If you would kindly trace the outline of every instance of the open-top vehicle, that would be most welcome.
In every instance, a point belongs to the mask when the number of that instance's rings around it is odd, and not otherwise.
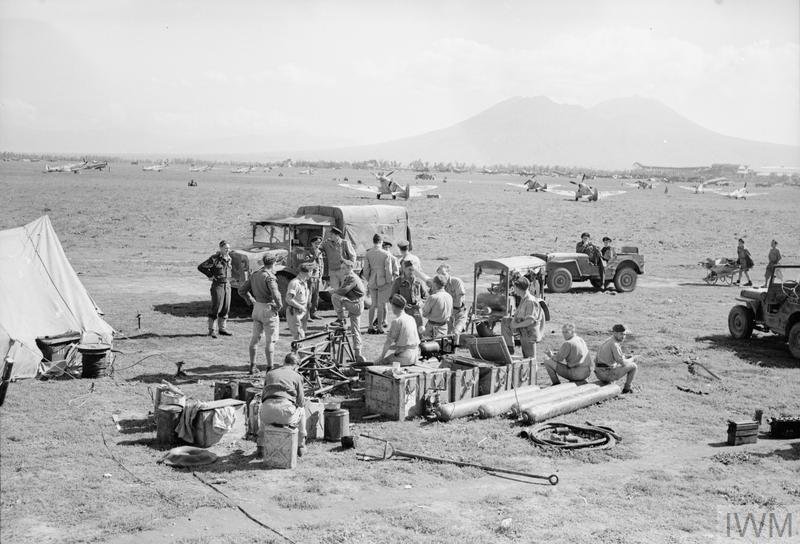
[[[635,289],[639,275],[644,273],[644,258],[639,252],[637,247],[629,246],[622,246],[613,259],[605,263],[605,284],[601,286],[601,279],[598,266],[590,262],[590,256],[584,253],[571,253],[561,252],[545,254],[533,254],[533,256],[546,261],[546,283],[550,292],[557,293],[565,293],[571,289],[573,282],[589,281],[597,289],[604,288],[613,283],[618,292],[629,292]]]
[[[800,265],[776,265],[769,280],[767,288],[752,288],[742,289],[737,300],[741,302],[730,310],[728,318],[728,325],[731,336],[738,339],[748,339],[752,334],[754,329],[765,332],[771,332],[787,339],[790,351],[794,357],[800,359]]]
[[[496,323],[511,316],[517,302],[514,293],[513,284],[519,277],[526,277],[530,283],[530,290],[536,297],[541,297],[543,285],[546,262],[538,257],[530,256],[515,256],[510,257],[479,261],[475,263],[474,268],[473,303],[472,308],[472,321],[478,325],[478,333],[482,335],[488,335]],[[549,310],[542,301],[542,306],[545,311],[546,319],[549,320]]]
[[[261,268],[264,255],[271,254],[276,257],[275,271],[281,295],[285,296],[289,281],[297,275],[300,263],[311,261],[311,239],[317,236],[325,237],[333,226],[340,229],[356,251],[358,259],[356,269],[360,270],[366,249],[372,246],[373,235],[380,232],[386,240],[394,243],[406,239],[411,245],[411,235],[406,207],[382,205],[363,206],[301,206],[293,216],[284,216],[251,222],[252,230],[252,244],[244,248],[232,250],[232,289],[236,289],[245,282],[251,273]],[[327,295],[321,290],[321,298]],[[327,270],[322,274],[327,277]]]

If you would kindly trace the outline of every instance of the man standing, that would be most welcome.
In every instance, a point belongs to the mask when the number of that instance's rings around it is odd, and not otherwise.
[[[344,239],[342,231],[335,227],[332,227],[327,238],[323,243],[322,248],[325,253],[325,257],[327,262],[330,290],[334,292],[341,287],[343,279],[347,273],[342,266],[342,261],[347,260],[354,263],[356,258],[356,254],[349,241]],[[343,319],[343,314],[340,299],[332,297],[333,305],[339,319]]]
[[[214,326],[217,320],[219,334],[225,336],[233,336],[226,328],[226,324],[230,307],[231,291],[230,283],[231,273],[230,245],[224,240],[219,243],[219,250],[198,266],[198,270],[209,278],[212,283],[210,290],[211,298],[211,307],[208,319],[208,334],[213,338],[217,338]]]
[[[374,234],[373,239],[374,246],[366,251],[362,273],[362,277],[366,280],[371,300],[368,316],[368,334],[382,334],[386,318],[386,307],[391,293],[392,281],[392,256],[382,248],[382,238],[380,234]]]
[[[286,295],[286,321],[292,337],[295,341],[305,338],[305,331],[307,324],[308,316],[309,292],[307,284],[309,273],[313,266],[309,263],[302,263],[299,267],[299,274],[289,282]]]
[[[349,329],[353,336],[353,345],[355,360],[359,363],[364,361],[362,354],[362,338],[360,328],[360,317],[363,311],[363,303],[365,291],[360,279],[353,271],[354,264],[351,260],[342,260],[341,265],[344,275],[340,287],[332,292],[332,300],[337,301],[342,313],[338,312],[340,322],[344,327],[344,311],[347,311],[349,322]]]
[[[745,247],[745,243],[744,239],[740,238],[738,239],[737,254],[737,263],[739,266],[739,274],[735,285],[740,285],[742,274],[744,274],[748,282],[743,286],[752,286],[752,281],[749,275],[749,271],[753,266],[753,261],[749,250]]]
[[[308,279],[309,297],[309,319],[313,320],[318,318],[316,313],[318,308],[319,300],[319,294],[321,285],[321,281],[325,266],[324,259],[324,252],[321,248],[322,244],[322,237],[316,236],[311,239],[311,247],[310,262],[313,266]]]
[[[384,240],[382,244],[382,248],[388,252],[391,256],[392,276],[392,282],[399,276],[401,271],[399,262],[398,258],[391,254],[391,249],[393,245],[391,241]]]
[[[447,335],[448,327],[448,323],[452,315],[453,309],[453,299],[444,289],[445,281],[441,276],[437,275],[432,278],[431,285],[432,289],[430,295],[428,296],[422,309],[422,317],[427,319],[424,331],[425,338],[439,338]]]
[[[419,356],[419,344],[420,340],[416,323],[413,317],[404,312],[407,302],[401,295],[396,294],[391,297],[390,304],[392,312],[395,318],[390,326],[383,349],[378,359],[380,365],[390,365],[397,362],[402,366],[407,366],[415,364]],[[393,350],[392,354],[387,356],[389,350]]]
[[[536,357],[536,343],[540,342],[543,336],[545,321],[544,311],[529,290],[530,286],[529,279],[521,277],[514,282],[514,292],[520,299],[513,317],[509,320],[504,320],[502,324],[502,333],[510,353],[514,354],[514,332],[518,332],[520,336],[520,345],[523,356],[527,358]]]
[[[422,270],[421,261],[416,255],[411,253],[409,249],[409,242],[404,240],[397,242],[400,253],[399,264],[402,270],[403,265],[407,261],[411,262],[414,266],[415,273],[419,276],[424,274]]]
[[[295,370],[300,361],[297,353],[288,353],[285,358],[283,365],[268,371],[265,376],[261,399],[256,456],[262,457],[265,445],[264,430],[269,424],[286,425],[298,428],[298,457],[302,457],[306,451],[306,420],[303,377]]]
[[[253,273],[238,290],[238,294],[252,306],[253,331],[249,347],[249,374],[256,374],[258,370],[255,364],[257,346],[260,341],[262,334],[266,334],[265,354],[268,371],[272,369],[274,348],[279,336],[279,312],[282,307],[282,301],[273,269],[275,258],[272,254],[268,254],[263,257],[264,267]]]
[[[777,247],[778,243],[774,238],[771,242],[771,248],[768,254],[768,263],[766,267],[765,278],[765,283],[763,287],[769,287],[769,283],[776,265],[778,265],[782,257],[780,252]],[[776,276],[781,272],[779,268]]]
[[[591,356],[584,340],[575,334],[575,326],[572,322],[562,326],[562,334],[565,340],[557,353],[549,349],[546,353],[548,357],[543,363],[553,385],[560,384],[559,376],[571,381],[585,381],[591,373]]]
[[[612,336],[603,343],[598,350],[595,362],[595,374],[600,381],[610,383],[625,377],[627,378],[621,393],[633,393],[632,384],[638,368],[633,357],[624,357],[621,348],[621,344],[624,340],[626,335],[626,328],[621,324],[615,324],[612,329]]]
[[[450,275],[450,266],[447,264],[442,264],[437,269],[437,274],[441,276],[445,282],[444,289],[451,296],[453,304],[452,316],[448,322],[448,334],[461,334],[466,329],[467,313],[464,300],[465,298],[465,287],[463,281],[459,278]]]
[[[405,261],[401,270],[401,276],[394,281],[392,287],[391,295],[397,294],[402,295],[406,302],[405,312],[415,319],[418,330],[422,330],[423,324],[421,313],[421,305],[428,295],[427,288],[415,275],[414,264],[410,261]]]

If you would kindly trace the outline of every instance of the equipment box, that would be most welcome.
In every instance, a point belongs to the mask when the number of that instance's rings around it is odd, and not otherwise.
[[[244,401],[232,399],[225,399],[216,401],[204,403],[202,409],[198,410],[193,422],[194,446],[206,448],[219,442],[227,434],[231,441],[244,438],[246,434],[246,406]]]
[[[478,383],[478,396],[488,395],[505,390],[509,388],[509,365],[500,365],[487,361],[460,356],[454,356],[450,358],[450,363],[454,368],[465,369],[477,368],[479,374]]]
[[[450,368],[450,402],[468,399],[478,396],[479,378],[479,371],[478,367],[454,365],[450,359],[446,359],[443,363],[443,367]],[[447,402],[442,399],[441,402]]]
[[[366,408],[368,412],[383,414],[395,420],[402,420],[424,415],[424,402],[426,392],[438,393],[440,399],[449,400],[451,393],[450,370],[446,368],[435,368],[419,365],[403,367],[400,373],[394,372],[390,366],[377,366],[367,367],[365,390]]]
[[[60,335],[40,337],[35,339],[37,346],[42,353],[45,360],[51,361],[60,361],[65,359],[68,352],[71,347],[79,342],[81,338],[81,333],[77,332],[68,332]]]
[[[536,385],[536,377],[538,369],[538,360],[531,358],[527,359],[516,359],[508,366],[509,374],[509,389],[532,385]]]

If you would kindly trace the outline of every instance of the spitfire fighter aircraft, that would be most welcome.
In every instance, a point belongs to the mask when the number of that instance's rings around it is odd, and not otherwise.
[[[298,174],[305,175],[313,175],[314,173],[314,169],[312,168],[307,168],[309,169],[302,170],[298,172]]]
[[[251,172],[256,168],[252,166],[243,166],[245,167],[240,167],[232,169],[231,168],[231,173],[243,174],[247,174]]]
[[[726,192],[721,190],[712,191],[719,195],[738,200],[740,199],[745,200],[750,197],[768,194],[769,193],[750,193],[747,187],[747,183],[745,182],[744,186],[738,189],[734,190],[730,192]]]
[[[421,196],[422,193],[436,188],[438,186],[432,185],[420,185],[414,186],[406,185],[404,189],[390,178],[394,171],[388,173],[378,172],[373,174],[376,178],[379,184],[378,186],[370,185],[360,185],[344,183],[338,184],[339,186],[354,190],[375,194],[379,200],[384,195],[391,195],[392,199],[396,199],[399,196],[405,200],[414,197]]]
[[[696,194],[701,194],[705,193],[708,186],[711,186],[723,184],[727,184],[728,180],[724,177],[719,177],[700,182],[694,187],[684,185],[678,186],[683,189],[694,192]],[[710,192],[716,192],[715,190],[709,189]]]
[[[52,167],[46,164],[44,172],[47,173],[52,173],[56,172],[65,173],[77,173],[81,170],[85,168],[88,163],[85,160],[80,163],[75,163]]]
[[[554,185],[549,185],[545,182],[541,182],[541,181],[532,177],[527,180],[522,184],[508,182],[507,185],[520,188],[524,188],[528,192],[532,191],[535,192],[545,192],[556,187],[561,187],[558,184]]]
[[[82,169],[89,170],[96,170],[101,171],[109,167],[108,162],[106,161],[98,161],[94,160],[85,165]]]
[[[640,189],[652,189],[660,184],[653,178],[651,178],[647,180],[639,179],[635,180],[632,182],[625,182],[625,184],[633,188]]]
[[[191,172],[205,172],[210,171],[213,167],[213,165],[202,165],[200,166],[192,165],[189,170]]]
[[[626,193],[624,190],[608,191],[600,191],[596,188],[585,183],[586,178],[585,174],[581,174],[580,181],[576,181],[570,180],[570,183],[577,186],[575,191],[552,189],[547,189],[547,191],[553,193],[574,198],[575,201],[596,201],[602,198],[606,198]]]
[[[157,164],[152,165],[143,167],[142,170],[145,171],[149,171],[160,172],[165,168],[168,166],[168,162],[164,161],[164,162]]]

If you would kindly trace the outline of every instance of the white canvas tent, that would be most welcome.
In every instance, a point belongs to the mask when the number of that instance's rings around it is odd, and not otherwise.
[[[113,330],[100,316],[98,310],[68,260],[48,217],[44,216],[22,227],[0,231],[0,357],[3,367],[6,356],[10,356],[14,362],[12,378],[35,377],[39,369],[42,355],[35,342],[36,337],[59,335],[71,331],[96,334],[105,343],[111,343]]]

